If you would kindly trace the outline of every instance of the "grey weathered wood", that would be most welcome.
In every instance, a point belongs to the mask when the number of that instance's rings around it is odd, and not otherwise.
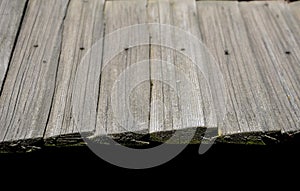
[[[198,2],[197,4],[198,10],[198,14],[200,27],[203,41],[214,56],[222,69],[226,83],[228,96],[229,98],[226,105],[227,113],[225,120],[226,120],[227,124],[231,122],[234,124],[230,125],[226,125],[232,128],[226,130],[233,132],[240,132],[240,127],[238,123],[238,118],[242,118],[240,113],[236,113],[234,110],[238,104],[235,98],[232,86],[233,86],[230,81],[230,77],[224,68],[224,59],[226,63],[226,57],[224,56],[225,44],[223,35],[220,35],[222,30],[220,24],[221,21],[218,21],[219,18],[216,18],[216,7],[214,3],[210,2]],[[226,134],[222,128],[220,133]],[[224,15],[221,16],[224,17]]]
[[[281,35],[283,35],[287,37],[288,38],[282,39],[287,42],[284,45],[286,49],[288,45],[293,48],[293,47],[295,43],[297,44],[298,42],[298,46],[296,45],[294,46],[300,47],[300,2],[286,3],[280,3],[268,2],[268,9],[269,14],[276,24],[280,26],[280,31]],[[293,51],[291,50],[285,50],[288,51]]]
[[[280,128],[284,132],[291,132],[299,130],[299,81],[299,74],[300,70],[299,65],[300,61],[297,52],[299,52],[299,47],[292,33],[283,18],[282,14],[274,11],[276,6],[283,6],[283,3],[269,2],[267,4],[264,2],[251,2],[246,4],[241,2],[240,7],[249,36],[250,44],[257,60],[257,67],[261,73],[262,79],[269,96],[273,114],[274,114],[274,125]]]
[[[103,37],[104,22],[103,21],[103,14],[104,0],[89,0],[85,1],[79,0],[75,0],[70,2],[69,6],[63,27],[62,45],[60,61],[59,63],[52,108],[45,136],[47,138],[56,136],[81,132],[91,132],[95,130],[97,102],[99,89],[99,84],[102,56],[102,45],[100,41]]]
[[[273,124],[272,112],[270,106],[270,102],[265,87],[258,70],[255,66],[256,61],[248,40],[248,34],[245,28],[243,20],[237,2],[197,2],[198,9],[199,21],[202,34],[203,40],[216,59],[220,66],[224,76],[227,89],[227,103],[226,107],[227,113],[223,124],[219,128],[220,135],[233,134],[243,132],[259,132],[277,130],[281,130]]]
[[[290,101],[297,113],[300,112],[299,110],[300,86],[300,57],[298,53],[300,50],[300,20],[295,19],[296,14],[292,14],[297,10],[297,1],[295,4],[295,9],[291,8],[291,5],[286,3],[278,3],[270,2],[267,11],[271,18],[277,18],[273,20],[274,26],[277,25],[281,27],[276,27],[275,35],[269,37],[273,37],[271,39],[277,46],[276,54],[280,55],[282,58],[281,62],[283,66],[287,70],[286,76],[290,81],[293,85],[292,90],[296,96],[292,98],[290,96],[291,101]],[[298,123],[299,127],[295,127],[296,129],[300,128],[300,123]],[[300,10],[300,6],[298,6],[298,13]],[[275,30],[271,28],[270,30]]]
[[[154,133],[191,127],[219,128],[219,135],[229,135],[241,133],[280,131],[290,133],[299,132],[300,124],[300,66],[299,3],[271,2],[231,2],[163,0],[106,1],[102,0],[56,0],[50,1],[30,0],[13,54],[12,50],[26,1],[22,0],[0,0],[0,88],[7,72],[7,76],[0,99],[0,142],[40,138],[65,137],[78,132],[99,135],[103,133],[114,134],[141,131],[148,133]],[[214,75],[213,67],[206,67],[213,64],[209,54],[213,56],[222,72],[226,86],[227,113],[222,124],[216,118],[210,88],[219,82],[209,84],[206,74]],[[198,38],[202,40],[205,46],[196,47],[193,41]],[[203,68],[197,68],[192,60],[199,62]],[[8,72],[8,61],[12,57]],[[162,46],[168,42],[171,47]],[[173,25],[169,29],[165,25]],[[188,85],[185,80],[191,85],[190,90]],[[163,24],[159,26],[151,23]]]
[[[5,77],[8,67],[14,45],[19,27],[20,27],[20,23],[25,7],[26,1],[28,0],[1,0],[0,3],[0,90],[2,89],[3,81]]]
[[[0,141],[22,140],[26,139],[39,138],[43,137],[51,105],[55,85],[58,62],[61,44],[62,26],[68,4],[68,0],[55,0],[51,1],[29,0],[28,9],[26,13],[18,41],[15,50],[7,77],[0,100],[0,122],[1,126],[0,133]]]
[[[151,53],[150,58],[158,60],[158,62],[153,61],[150,63],[151,73],[151,77],[155,78],[156,75],[157,80],[152,79],[151,88],[151,102],[152,100],[150,115],[150,121],[149,132],[157,132],[165,130],[171,130],[182,127],[181,117],[179,111],[179,101],[177,96],[178,92],[177,86],[171,87],[162,81],[170,81],[177,82],[176,78],[175,69],[171,66],[174,66],[174,51],[168,48],[153,44],[151,47]],[[172,20],[170,5],[170,1],[148,1],[148,23],[167,24],[171,24]],[[165,40],[173,43],[172,40],[172,31],[162,31],[157,27],[149,25],[150,33],[152,43],[153,42],[159,42]],[[163,61],[170,63],[171,67],[167,67],[167,65],[163,64]],[[166,39],[163,39],[162,35],[170,37]]]
[[[282,6],[275,6],[278,12],[279,11],[280,11],[284,17],[285,20],[293,34],[295,38],[298,43],[299,46],[300,44],[300,2],[298,1],[287,4],[283,4]],[[272,10],[274,6],[270,6],[271,8]]]
[[[289,4],[290,10],[291,10],[293,15],[294,15],[297,20],[298,18],[298,24],[299,26],[300,18],[300,10],[299,12],[300,8],[300,2],[298,1],[290,3]]]
[[[192,89],[190,95],[179,92],[179,95],[185,95],[185,97],[181,96],[179,104],[181,108],[190,103],[192,107],[187,109],[187,113],[181,113],[182,116],[189,115],[183,127],[202,127],[215,129],[218,124],[215,114],[215,108],[214,108],[211,95],[213,87],[209,82],[208,76],[212,74],[210,72],[211,67],[203,67],[205,64],[214,66],[213,60],[208,53],[201,40],[201,35],[198,22],[196,2],[192,0],[184,1],[175,0],[171,2],[173,18],[173,25],[181,30],[179,33],[181,38],[174,37],[173,41],[174,41],[176,49],[182,51],[180,52],[186,55],[179,54],[178,50],[175,56],[175,63],[190,81]],[[178,91],[187,91],[183,84],[180,82],[178,86],[181,89]],[[199,42],[194,44],[190,42],[195,40]],[[197,62],[192,64],[191,60]],[[180,34],[185,33],[184,37]],[[187,54],[190,58],[186,58]]]
[[[150,85],[149,62],[149,46],[145,46],[128,47],[128,45],[145,36],[144,42],[149,45],[149,36],[146,27],[139,30],[124,30],[128,32],[118,32],[104,40],[104,61],[102,71],[98,110],[97,125],[95,135],[106,133],[111,134],[134,131],[144,131],[148,132],[149,122]],[[143,0],[138,0],[134,1],[112,1],[106,2],[105,11],[105,23],[106,21],[105,35],[107,36],[113,32],[129,26],[146,23],[147,19],[147,13],[146,8],[147,2]],[[129,88],[137,82],[136,90],[130,91]],[[140,82],[143,76],[148,77],[146,82]],[[113,87],[116,87],[116,97],[113,96]],[[118,49],[117,55],[111,58],[112,54]],[[142,64],[134,64],[144,60],[147,60]],[[129,91],[132,95],[125,95],[125,91]],[[129,119],[129,110],[133,117]],[[126,98],[131,102],[126,105]]]
[[[148,22],[161,24],[160,28],[150,25],[151,42],[159,42],[161,46],[152,45],[151,50],[151,59],[163,60],[162,63],[151,64],[151,76],[158,75],[164,80],[164,83],[156,81],[152,83],[152,101],[155,100],[163,106],[157,107],[158,103],[151,108],[150,128],[150,132],[155,132],[197,127],[216,127],[216,121],[210,119],[209,105],[209,97],[207,84],[197,67],[190,59],[195,59],[197,54],[201,53],[194,50],[190,41],[190,34],[200,38],[200,34],[196,14],[196,5],[194,1],[163,0],[165,1],[149,1],[148,10]],[[184,51],[190,51],[190,58],[183,54]],[[191,89],[187,90],[186,84],[191,84]],[[164,47],[165,44],[169,44],[171,47]],[[174,27],[165,27],[164,25],[170,25]],[[162,64],[166,62],[170,64]],[[182,35],[177,35],[182,32]],[[166,84],[171,84],[172,86]]]

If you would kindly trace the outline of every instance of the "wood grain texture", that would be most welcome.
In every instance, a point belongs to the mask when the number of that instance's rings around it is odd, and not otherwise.
[[[174,56],[176,53],[168,47],[159,46],[159,45],[152,45],[150,58],[158,61],[156,62],[152,61],[150,64],[151,72],[151,78],[155,78],[158,80],[152,80],[151,93],[151,100],[153,104],[151,104],[149,132],[157,132],[165,130],[171,130],[182,127],[182,122],[180,114],[179,101],[177,96],[178,92],[177,84],[175,84],[171,87],[163,81],[177,82],[175,69],[176,70],[173,66],[175,61]],[[148,23],[167,24],[172,24],[173,17],[171,13],[170,1],[148,1]],[[159,43],[164,40],[173,43],[172,35],[172,31],[166,31],[157,27],[154,25],[149,27],[152,44],[154,41]],[[170,66],[163,63],[164,62],[171,64]],[[165,36],[170,37],[165,39],[164,38]]]
[[[164,82],[154,81],[152,85],[152,94],[151,98],[162,105],[161,108],[157,106],[151,110],[150,127],[150,132],[155,132],[197,127],[217,127],[216,121],[211,118],[212,111],[208,87],[205,79],[198,67],[193,61],[203,62],[203,60],[197,60],[197,55],[205,54],[200,50],[196,50],[191,40],[195,40],[200,39],[200,34],[195,1],[163,0],[165,1],[149,1],[148,10],[148,18],[149,23],[157,23],[161,25],[160,27],[150,25],[151,40],[159,43],[151,47],[151,59],[161,60],[161,63],[151,64],[151,76],[159,75]]]
[[[257,2],[175,0],[54,0],[48,1],[32,0],[8,0],[0,0],[0,89],[2,89],[0,100],[0,142],[4,142],[44,138],[50,141],[57,137],[71,137],[79,132],[88,135],[118,134],[123,135],[129,132],[157,133],[195,127],[215,129],[219,127],[219,135],[231,135],[249,133],[281,132],[291,134],[300,132],[300,31],[299,2],[288,3],[279,1]],[[220,103],[213,100],[219,83],[225,84],[226,110],[225,119],[221,122],[217,120],[215,106]],[[217,67],[221,72],[222,78],[209,78],[217,74]],[[197,46],[198,39],[201,46]]]
[[[268,104],[268,99],[266,90],[265,90],[258,71],[255,67],[255,60],[250,47],[248,39],[248,35],[237,2],[197,2],[198,9],[199,21],[203,39],[204,42],[218,61],[224,76],[227,89],[227,95],[228,99],[226,108],[227,112],[223,125],[219,127],[220,134],[224,135],[242,132],[259,132],[273,130],[268,128],[273,128],[271,110]]]
[[[62,31],[62,26],[68,4],[68,0],[55,0],[51,1],[29,0],[28,9],[26,13],[18,41],[15,50],[7,77],[0,100],[0,122],[1,126],[0,133],[0,141],[7,141],[37,138],[43,137],[51,105],[55,85],[57,69],[60,51]]]
[[[292,13],[298,21],[299,24],[300,21],[300,10],[299,12],[300,8],[300,2],[298,1],[294,2],[293,2],[288,5],[289,6]]]
[[[273,7],[276,7],[276,10],[281,12],[283,18],[288,25],[295,38],[298,43],[299,46],[300,44],[300,2],[298,1],[287,4],[282,5],[284,6],[270,6],[273,11]],[[271,5],[273,5],[272,3]]]
[[[61,55],[59,63],[52,108],[50,117],[45,136],[45,138],[53,137],[61,135],[70,134],[81,132],[91,132],[95,129],[97,104],[102,54],[102,44],[95,44],[103,38],[104,23],[103,16],[104,0],[73,0],[70,3],[63,26],[62,44]]]
[[[95,135],[100,135],[104,133],[115,134],[125,132],[130,132],[143,131],[148,132],[149,122],[150,87],[149,60],[149,36],[146,28],[142,28],[138,30],[124,28],[139,24],[143,24],[147,22],[147,13],[146,8],[147,2],[143,0],[137,0],[135,1],[112,1],[106,2],[105,11],[105,20],[106,24],[105,31],[105,35],[108,36],[112,33],[114,34],[104,40],[104,61],[102,71],[98,110],[97,123]],[[138,38],[144,38],[143,40],[146,46],[128,47],[131,43],[138,42]],[[146,77],[145,81],[143,81],[143,77]],[[139,64],[142,60],[146,61]],[[123,29],[123,32],[117,32]],[[110,56],[115,55],[114,58]]]
[[[249,4],[241,3],[240,7],[249,35],[250,44],[257,60],[257,66],[260,70],[265,88],[268,92],[274,118],[275,125],[280,128],[284,132],[291,132],[299,130],[299,81],[299,74],[300,70],[299,65],[299,55],[295,52],[299,52],[299,47],[292,32],[285,22],[281,13],[275,11],[277,7],[284,6],[283,3],[268,2],[268,5],[264,2],[250,2]]]
[[[7,70],[9,66],[9,63],[12,53],[17,36],[18,30],[20,26],[21,19],[24,11],[26,2],[28,0],[1,0],[0,3],[0,90],[2,89],[3,81],[5,77]]]

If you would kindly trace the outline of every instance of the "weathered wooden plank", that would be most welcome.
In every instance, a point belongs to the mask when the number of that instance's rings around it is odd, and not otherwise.
[[[296,2],[289,3],[290,11],[291,9],[292,13],[298,21],[298,25],[299,25],[300,19],[300,1],[296,1]]]
[[[56,136],[81,132],[91,132],[95,130],[97,102],[99,89],[99,84],[102,56],[102,44],[97,44],[103,37],[103,31],[104,27],[103,14],[104,0],[75,0],[70,2],[63,28],[62,45],[61,56],[58,68],[58,73],[55,87],[55,91],[51,113],[45,136],[47,138]]]
[[[222,78],[219,74],[218,68],[215,68],[214,60],[206,49],[201,40],[201,34],[197,14],[197,6],[195,1],[191,0],[185,2],[177,0],[172,3],[171,2],[174,26],[182,30],[182,32],[178,31],[175,36],[174,40],[176,49],[181,51],[184,55],[177,54],[175,57],[175,61],[182,72],[183,70],[192,85],[191,94],[187,94],[185,98],[181,97],[182,101],[179,104],[184,106],[187,102],[191,104],[191,110],[187,109],[187,113],[182,113],[183,116],[190,115],[190,119],[187,119],[187,123],[186,127],[203,127],[215,130],[218,124],[216,116],[216,109],[213,102],[217,103],[219,100],[212,100],[212,94],[218,94],[215,90],[218,86],[222,92],[223,87],[216,83],[212,84],[217,78],[221,79]],[[184,84],[179,83],[180,91],[187,91]],[[188,101],[183,101],[186,97]],[[180,34],[185,32],[184,36]],[[177,35],[182,38],[176,38]],[[184,95],[184,93],[179,93],[180,95]],[[196,43],[192,43],[192,41],[196,41]],[[192,108],[196,106],[196,110]],[[188,61],[190,58],[190,64]],[[214,74],[210,73],[214,71]]]
[[[250,2],[246,4],[241,2],[240,7],[243,18],[246,24],[246,28],[248,32],[251,47],[258,62],[256,64],[261,74],[265,87],[268,91],[275,123],[274,125],[281,128],[282,132],[291,132],[299,130],[299,92],[300,94],[299,87],[299,71],[300,73],[299,64],[300,62],[298,53],[299,51],[299,47],[291,31],[284,20],[283,16],[280,12],[276,11],[277,7],[284,6],[283,3],[277,2]]]
[[[228,59],[224,56],[224,52],[227,48],[224,41],[225,41],[223,34],[221,32],[222,30],[220,24],[221,21],[218,22],[217,13],[216,15],[217,8],[216,4],[208,2],[198,2],[197,4],[199,21],[200,27],[201,32],[203,41],[212,53],[216,59],[222,69],[224,76],[226,84],[228,96],[229,97],[228,102],[226,106],[227,110],[227,114],[225,119],[226,121],[225,126],[227,126],[231,129],[226,129],[226,131],[231,132],[240,132],[242,127],[236,122],[241,121],[245,124],[245,120],[243,116],[239,113],[235,112],[235,107],[236,109],[238,104],[234,94],[233,88],[233,84],[231,84],[231,80],[228,74],[228,70],[224,69],[225,64],[224,63]],[[222,134],[227,134],[222,127],[219,127]],[[226,18],[223,14],[222,17]],[[230,125],[228,124],[233,123]]]
[[[174,130],[190,127],[217,127],[218,123],[213,108],[207,76],[200,72],[212,75],[213,70],[203,71],[191,60],[195,60],[205,65],[211,65],[211,60],[207,57],[208,51],[213,55],[222,71],[227,90],[226,118],[220,127],[220,136],[240,133],[274,131],[298,132],[300,127],[300,84],[299,3],[267,2],[215,2],[168,0],[127,0],[123,1],[85,0],[57,0],[51,1],[29,0],[18,42],[14,44],[26,0],[0,0],[0,90],[7,71],[10,58],[12,57],[0,100],[0,141],[9,141],[66,135],[80,132],[99,135],[105,130],[108,134],[142,131],[149,133]],[[198,38],[202,39],[206,47],[198,48],[192,41]],[[15,44],[15,50],[12,56],[12,49]]]
[[[177,81],[174,66],[174,51],[167,47],[163,47],[158,45],[152,44],[151,49],[151,53],[150,57],[153,61],[150,63],[151,73],[151,78],[157,77],[156,81],[153,78],[151,85],[151,100],[153,104],[151,104],[149,132],[157,132],[165,130],[171,130],[182,127],[181,117],[179,115],[179,106],[177,94],[178,94],[178,90],[175,83],[172,88],[167,84],[163,82],[170,81],[170,83]],[[148,23],[167,24],[171,24],[172,17],[170,7],[170,1],[149,1],[147,10],[148,12]],[[164,40],[172,43],[172,36],[171,31],[161,31],[158,25],[157,26],[153,25],[148,28],[150,29],[151,43],[155,42],[159,42]],[[163,61],[171,65],[164,64]],[[164,39],[165,36],[170,38]],[[155,58],[158,62],[154,62]]]
[[[280,129],[273,125],[273,118],[269,99],[258,69],[255,66],[256,61],[248,40],[248,36],[237,2],[197,2],[200,27],[202,32],[203,41],[211,51],[212,55],[216,58],[220,66],[224,76],[227,89],[227,96],[228,98],[226,108],[227,113],[223,124],[219,128],[221,135],[251,132],[258,132],[278,130]]]
[[[299,110],[296,105],[300,106],[299,105],[300,91],[300,58],[299,54],[300,48],[300,19],[299,21],[293,17],[293,12],[296,10],[290,9],[290,4],[285,3],[281,3],[269,2],[267,11],[270,17],[273,21],[272,27],[277,26],[275,31],[276,36],[270,36],[272,41],[276,44],[277,49],[276,53],[282,56],[285,60],[282,60],[283,66],[288,66],[286,67],[287,73],[286,77],[290,79],[290,82],[295,85],[291,88],[294,89],[294,96],[296,93],[298,97],[291,98],[294,106],[296,110]],[[300,11],[300,5],[297,10]],[[273,30],[272,28],[268,30]]]
[[[299,46],[300,44],[300,2],[298,1],[287,4],[282,4],[282,6],[275,6],[276,10],[273,11],[280,11],[283,17],[288,25],[294,36],[294,37],[298,43]],[[270,6],[270,7],[272,10],[274,6]]]
[[[0,3],[0,91],[1,91],[3,83],[7,70],[9,66],[9,61],[11,57],[13,49],[15,43],[18,30],[20,26],[20,22],[24,12],[25,6],[27,0],[1,0]]]
[[[155,132],[196,127],[217,127],[216,120],[212,120],[210,115],[212,111],[211,103],[209,101],[209,93],[206,80],[197,66],[191,60],[196,60],[196,54],[200,54],[200,50],[196,50],[191,41],[200,38],[200,33],[197,20],[196,11],[196,5],[194,1],[163,0],[165,1],[149,1],[148,10],[148,19],[149,23],[156,23],[161,25],[150,25],[151,42],[159,45],[151,47],[151,59],[160,60],[162,62],[151,63],[151,76],[159,76],[164,82],[156,81],[152,82],[152,101],[156,100],[157,103],[161,103],[162,107],[151,107],[150,132]],[[192,34],[197,38],[193,39]],[[184,54],[184,52],[189,52],[189,54]]]
[[[147,31],[147,27],[134,27],[134,25],[146,23],[147,19],[147,12],[146,10],[147,2],[143,0],[138,0],[134,1],[110,1],[106,2],[105,11],[105,23],[106,21],[105,35],[108,36],[104,41],[103,67],[102,70],[100,92],[98,109],[97,126],[95,136],[103,133],[114,134],[125,132],[148,131],[149,123],[150,84],[149,63],[149,35]],[[139,46],[139,42],[144,42],[145,46]],[[138,43],[136,47],[129,47],[129,45],[133,45]],[[122,28],[133,26],[130,28],[122,29]],[[139,62],[144,60],[141,64]]]
[[[38,138],[43,137],[51,105],[54,90],[61,43],[62,26],[69,0],[56,0],[50,1],[30,0],[19,37],[8,73],[7,77],[0,100],[0,122],[1,126],[0,133],[0,141],[7,141]]]

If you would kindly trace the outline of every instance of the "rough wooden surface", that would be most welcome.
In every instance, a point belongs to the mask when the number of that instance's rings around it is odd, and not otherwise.
[[[161,80],[152,80],[151,99],[152,103],[156,103],[151,105],[150,126],[150,132],[160,131],[164,129],[167,130],[172,130],[182,126],[182,120],[180,114],[179,101],[177,96],[179,89],[175,83],[172,87],[162,81],[166,81],[175,82],[179,79],[176,79],[176,69],[171,65],[170,67],[162,62],[172,63],[172,65],[175,61],[175,52],[166,47],[161,46],[157,45],[151,45],[151,53],[150,57],[154,60],[159,60],[156,62],[152,61],[150,66],[151,68],[151,77],[154,77],[156,74],[156,78]],[[149,1],[148,8],[148,22],[151,23],[172,24],[173,20],[173,16],[171,10],[170,4],[166,1]],[[156,42],[167,41],[172,42],[172,31],[167,31],[157,30],[159,28],[154,26],[150,28],[151,41],[153,42],[158,41]],[[162,35],[170,37],[169,38],[163,39]]]
[[[151,64],[151,77],[160,74],[159,78],[163,81],[154,81],[152,84],[152,101],[156,101],[156,108],[152,108],[150,121],[151,123],[150,132],[155,132],[180,129],[191,127],[205,127],[204,104],[205,106],[203,95],[205,89],[200,87],[205,84],[205,80],[200,81],[198,76],[200,72],[195,64],[181,54],[184,51],[192,51],[191,57],[196,57],[192,54],[197,54],[197,52],[192,50],[191,44],[189,40],[190,35],[183,35],[181,39],[175,34],[177,31],[182,30],[199,37],[200,35],[196,14],[196,5],[194,1],[150,1],[148,7],[149,23],[158,23],[165,26],[159,28],[154,25],[150,25],[152,42],[160,42],[161,45],[170,44],[170,47],[156,46],[151,46],[151,59],[161,60],[161,62]],[[185,86],[190,83],[191,90]],[[168,28],[168,25],[174,26],[174,28]],[[186,77],[184,80],[183,76],[183,72]],[[169,41],[168,43],[162,41]],[[158,107],[160,103],[162,106]]]
[[[271,109],[271,113],[273,116],[274,126],[281,129],[283,131],[290,132],[299,129],[299,86],[299,65],[300,61],[298,56],[299,48],[294,36],[298,34],[293,34],[287,25],[281,13],[276,11],[276,7],[285,6],[282,4],[276,4],[269,2],[268,4],[259,2],[248,3],[250,4],[241,3],[240,6],[241,11],[251,38],[249,38],[251,47],[257,61],[257,67],[261,73],[264,85],[269,95]]]
[[[276,6],[273,6],[273,4],[272,3],[270,7],[273,11],[274,8],[272,8],[275,7],[278,13],[279,12],[282,14],[283,18],[287,24],[289,28],[294,35],[294,36],[299,46],[300,44],[300,24],[299,26],[300,20],[300,2],[298,1],[288,4],[285,4],[281,6],[277,6],[274,4]]]
[[[0,95],[1,93],[2,87],[4,78],[5,78],[9,63],[17,36],[19,28],[20,28],[20,23],[24,12],[26,1],[27,0],[1,0],[0,3]]]
[[[227,112],[223,125],[219,127],[219,131],[223,134],[229,134],[243,132],[265,131],[272,130],[267,128],[277,128],[272,124],[272,120],[270,117],[271,112],[268,104],[265,90],[257,70],[254,66],[255,58],[251,50],[248,39],[248,35],[237,2],[198,2],[198,11],[200,27],[202,33],[203,41],[211,51],[215,58],[217,58],[224,76],[227,89],[227,95],[228,99],[226,108]]]
[[[103,38],[103,28],[104,30],[103,13],[104,1],[100,0],[92,0],[86,1],[76,0],[70,2],[63,25],[62,44],[60,55],[61,55],[58,65],[58,70],[54,96],[49,121],[46,130],[45,137],[52,137],[62,135],[77,133],[80,131],[84,132],[88,131],[92,131],[95,129],[97,104],[101,63],[102,49],[93,49],[97,53],[91,52],[87,53],[95,43]],[[86,61],[82,61],[84,56],[87,57]],[[89,59],[93,54],[93,60]],[[100,56],[95,56],[96,54]]]
[[[291,12],[295,17],[298,21],[299,24],[300,18],[300,11],[299,13],[300,6],[300,2],[298,1],[294,2],[293,2],[288,5],[291,11]]]
[[[10,64],[9,69],[0,100],[0,122],[1,126],[0,133],[0,141],[7,141],[38,138],[43,137],[50,110],[53,97],[57,74],[57,69],[60,52],[62,33],[62,28],[68,2],[67,0],[56,0],[50,1],[30,0],[28,6],[17,44]]]
[[[6,142],[40,138],[49,139],[59,136],[64,137],[81,132],[89,135],[116,134],[131,132],[155,133],[195,127],[206,128],[218,128],[220,136],[247,133],[260,133],[277,132],[291,134],[299,132],[300,128],[300,11],[299,2],[290,3],[278,1],[261,2],[153,0],[116,1],[94,0],[55,0],[51,1],[31,0],[0,0],[0,85],[1,89],[0,106],[0,142]],[[226,114],[223,121],[217,121],[213,104],[211,86],[207,83],[208,77],[198,69],[193,60],[199,62],[204,66],[211,66],[213,59],[220,70],[225,84]],[[202,48],[196,47],[193,38],[199,39],[203,44]],[[177,30],[181,30],[190,35],[178,35]],[[215,73],[210,67],[208,74]],[[138,42],[143,42],[138,46],[134,46]],[[208,54],[214,58],[209,59]]]
[[[96,131],[97,135],[105,133],[112,134],[134,131],[144,131],[148,132],[149,122],[150,83],[149,81],[149,37],[147,28],[143,28],[139,30],[130,29],[126,27],[147,23],[147,1],[143,0],[136,0],[132,1],[126,1],[106,2],[105,11],[105,19],[106,23],[105,32],[107,36],[117,30],[123,29],[124,33],[120,32],[115,33],[109,38],[105,38],[103,56],[105,62],[102,69],[100,90]],[[146,36],[146,46],[128,47],[142,36]],[[148,77],[144,83],[139,84],[138,90],[131,92],[129,89],[134,83],[139,81],[144,76]],[[133,65],[146,60],[139,66]],[[111,55],[117,55],[112,58]],[[132,93],[130,96],[126,93]],[[112,92],[115,90],[115,94]]]

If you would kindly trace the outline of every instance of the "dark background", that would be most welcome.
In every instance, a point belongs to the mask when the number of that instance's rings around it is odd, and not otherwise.
[[[168,163],[154,168],[142,170],[133,170],[120,168],[112,165],[100,159],[95,155],[86,147],[60,148],[47,148],[33,153],[13,154],[0,154],[0,180],[2,187],[6,184],[10,187],[20,187],[20,190],[32,189],[53,190],[98,190],[103,191],[122,190],[151,190],[155,191],[162,190],[173,190],[173,189],[186,191],[203,190],[271,190],[280,188],[284,190],[298,190],[300,179],[300,144],[295,143],[293,144],[282,144],[265,146],[247,145],[215,144],[208,152],[203,155],[198,154],[199,145],[190,145],[179,155]]]
[[[1,174],[8,174],[20,171],[27,173],[33,172],[42,175],[54,173],[58,176],[62,175],[80,177],[85,174],[98,172],[100,176],[105,175],[112,178],[110,175],[127,179],[131,179],[135,176],[153,178],[163,177],[167,178],[171,176],[179,177],[193,174],[197,174],[197,177],[228,177],[232,176],[241,178],[253,173],[257,174],[252,178],[265,177],[269,174],[277,175],[280,177],[290,176],[296,178],[300,176],[298,171],[300,164],[300,143],[293,143],[291,144],[277,144],[265,146],[253,145],[216,144],[206,153],[203,156],[198,154],[199,145],[189,145],[182,153],[166,164],[154,168],[143,170],[132,170],[120,168],[110,164],[97,157],[95,154],[86,147],[68,147],[58,148],[54,147],[46,148],[30,153],[22,153],[0,154]],[[296,176],[291,174],[296,171]]]

